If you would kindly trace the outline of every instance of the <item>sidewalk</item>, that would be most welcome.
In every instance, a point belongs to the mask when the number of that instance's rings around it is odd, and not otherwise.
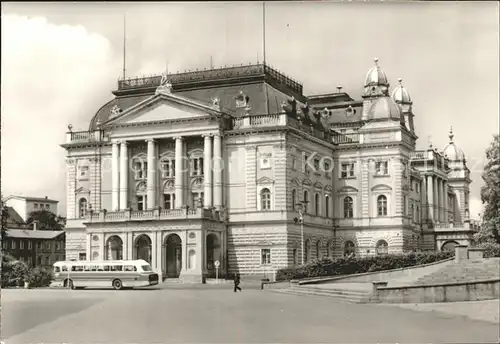
[[[476,320],[486,321],[496,323],[500,323],[500,300],[495,300],[473,301],[459,302],[437,303],[404,304],[378,304],[384,306],[396,306],[417,311],[438,312],[467,317]]]

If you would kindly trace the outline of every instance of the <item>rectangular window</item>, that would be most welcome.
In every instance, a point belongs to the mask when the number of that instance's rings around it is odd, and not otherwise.
[[[386,161],[382,162],[376,162],[376,175],[387,175],[389,174],[388,169],[388,162]]]
[[[11,242],[11,247],[12,249],[16,249],[16,242],[17,241],[13,240]]]
[[[32,256],[28,257],[28,264],[31,265],[32,265],[32,257],[30,257]]]
[[[25,244],[24,241],[21,240],[20,243],[20,249],[24,249],[25,248]]]
[[[89,166],[79,166],[78,169],[78,179],[83,180],[81,179],[86,179],[88,178],[89,170]]]
[[[167,178],[174,177],[174,166],[175,161],[171,160],[163,160],[162,165],[161,163],[162,173],[162,178]]]
[[[309,168],[307,163],[308,159],[308,156],[306,155],[304,155],[304,172],[305,174],[309,174]]]
[[[203,192],[199,193],[195,192],[193,193],[192,194],[192,207],[194,208],[203,207],[204,195],[204,193]]]
[[[314,163],[313,161],[315,172],[319,172],[320,166],[320,160],[318,159],[314,159]]]
[[[402,173],[403,177],[405,177],[406,179],[407,175],[407,164],[403,163],[402,164]]]
[[[146,196],[144,195],[140,196],[136,196],[137,202],[137,209],[138,211],[142,211],[146,210]]]
[[[293,255],[293,265],[297,265],[298,263],[298,251],[297,249],[293,249],[292,253]]]
[[[203,175],[203,158],[194,158],[192,162],[192,175],[199,176]]]
[[[341,178],[347,178],[354,177],[354,163],[342,163],[341,166]]]
[[[296,157],[294,156],[292,156],[291,168],[294,170],[296,170]]]
[[[271,250],[269,249],[261,249],[261,264],[263,265],[267,265],[271,264]]]
[[[28,242],[28,249],[32,249],[32,242],[30,239]]]
[[[45,207],[47,210],[50,210],[50,205],[48,204],[46,204]]]
[[[38,209],[38,203],[34,203],[34,208],[37,209]]]
[[[86,253],[79,253],[79,258],[77,259],[82,260],[86,260]]]
[[[175,203],[175,194],[164,194],[164,209],[170,210],[168,209],[174,209]]]

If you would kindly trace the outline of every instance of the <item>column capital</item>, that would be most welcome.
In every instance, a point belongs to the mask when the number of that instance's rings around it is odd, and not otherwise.
[[[118,141],[119,144],[123,146],[127,146],[128,142],[129,141],[123,140],[122,141]]]
[[[205,133],[207,134],[202,134],[201,136],[206,139],[209,138],[213,136],[213,133]]]
[[[173,139],[177,141],[177,140],[182,141],[183,139],[183,137],[181,136],[174,136]]]
[[[145,140],[145,142],[150,143],[154,143],[157,141],[153,138],[149,138]]]
[[[221,132],[217,131],[218,132],[214,132],[213,134],[210,134],[215,137],[221,138],[223,136]]]
[[[116,146],[120,144],[122,142],[119,140],[114,140],[111,142],[113,146]]]

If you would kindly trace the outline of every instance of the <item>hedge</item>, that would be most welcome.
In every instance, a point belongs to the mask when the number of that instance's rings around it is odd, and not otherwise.
[[[45,287],[49,286],[53,278],[52,271],[39,267],[30,267],[24,262],[16,260],[9,255],[5,254],[2,257],[1,286],[2,288],[7,287],[12,287],[23,286],[25,282],[28,282],[30,287],[36,288],[39,287]]]
[[[454,256],[454,251],[447,251],[443,252],[425,252],[401,254],[396,255],[374,256],[359,258],[350,258],[334,259],[326,258],[309,263],[304,265],[279,269],[276,275],[276,280],[279,281],[314,277],[346,275],[360,273],[380,271],[409,267],[427,264],[450,258]]]

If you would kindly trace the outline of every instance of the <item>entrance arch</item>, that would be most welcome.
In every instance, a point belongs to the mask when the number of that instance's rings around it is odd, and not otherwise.
[[[209,275],[214,275],[215,277],[215,269],[214,262],[219,260],[220,262],[220,241],[217,235],[212,233],[207,235],[206,240],[207,263],[207,268]]]
[[[148,235],[144,234],[142,234],[136,239],[135,244],[135,255],[136,259],[141,259],[147,261],[150,265],[152,256],[151,252],[152,244],[151,240]]]
[[[455,241],[448,241],[444,243],[441,248],[441,251],[451,251],[455,250],[455,247],[459,245],[459,243]]]
[[[166,252],[165,256],[166,260],[165,264],[166,270],[166,274],[167,278],[178,278],[180,274],[182,267],[182,242],[180,237],[176,234],[170,234],[165,241]]]
[[[114,235],[109,238],[108,239],[106,243],[106,252],[105,259],[110,260],[122,260],[123,258],[123,243],[121,238],[117,235]]]

